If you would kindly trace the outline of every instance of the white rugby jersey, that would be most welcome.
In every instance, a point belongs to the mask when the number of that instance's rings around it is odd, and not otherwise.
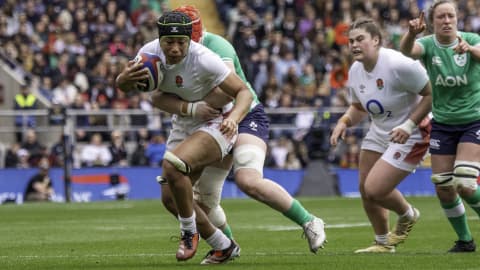
[[[395,127],[405,122],[412,112],[421,98],[418,94],[428,82],[428,76],[426,71],[419,61],[413,60],[392,49],[381,48],[379,52],[377,63],[372,72],[368,72],[364,69],[363,64],[357,61],[353,63],[349,71],[348,82],[348,86],[352,103],[361,103],[364,109],[368,112],[371,119],[369,134],[374,136],[387,142],[389,141],[389,132]],[[412,134],[411,138],[422,138],[417,127]]]
[[[142,46],[138,53],[144,52],[154,54],[160,56],[162,63],[161,69],[164,74],[163,80],[158,88],[163,92],[175,94],[185,101],[192,102],[201,100],[214,88],[224,81],[231,71],[217,54],[212,52],[201,44],[191,41],[186,57],[180,63],[173,65],[167,65],[164,53],[161,49],[158,38]]]

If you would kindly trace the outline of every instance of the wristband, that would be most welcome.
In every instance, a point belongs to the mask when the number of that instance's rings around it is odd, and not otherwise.
[[[407,119],[404,123],[394,128],[395,129],[399,128],[403,130],[410,135],[412,134],[414,127],[415,129],[417,125],[411,119]]]
[[[195,118],[196,114],[196,110],[197,108],[198,102],[190,102],[187,107],[188,115],[193,118]]]
[[[349,116],[345,114],[346,115],[344,115],[337,121],[343,123],[348,127],[352,125],[352,121],[350,117]]]

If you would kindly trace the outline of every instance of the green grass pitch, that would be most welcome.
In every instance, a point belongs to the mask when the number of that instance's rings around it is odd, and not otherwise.
[[[325,248],[316,255],[309,253],[306,240],[301,238],[302,232],[299,227],[281,215],[262,204],[249,199],[237,200],[224,200],[223,204],[236,239],[242,248],[241,257],[225,265],[219,266],[200,266],[199,263],[208,250],[206,242],[201,240],[197,255],[189,261],[180,263],[175,260],[176,242],[170,238],[179,234],[178,222],[164,210],[159,200],[145,201],[125,201],[61,204],[57,203],[12,205],[0,205],[0,270],[13,269],[90,269],[194,269],[215,267],[219,269],[273,269],[277,270],[310,269],[480,269],[480,262],[477,252],[469,254],[446,254],[456,238],[436,199],[432,197],[415,197],[408,200],[421,210],[421,218],[405,243],[399,246],[395,254],[374,254],[360,255],[352,253],[356,249],[366,247],[373,242],[373,234],[363,210],[359,199],[339,198],[297,198],[313,213],[324,219],[327,224],[326,230],[328,242]],[[469,222],[474,237],[480,239],[478,216],[467,207]],[[392,224],[396,218],[392,215]]]

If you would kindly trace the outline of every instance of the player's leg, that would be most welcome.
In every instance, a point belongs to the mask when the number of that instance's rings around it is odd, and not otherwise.
[[[365,189],[366,182],[371,170],[382,155],[380,152],[362,149],[360,153],[359,170],[359,188],[361,196],[363,208],[372,226],[375,236],[375,241],[373,245],[363,249],[355,250],[356,253],[372,252],[375,253],[382,253],[395,252],[395,247],[388,245],[388,210],[383,207],[369,197]]]
[[[234,149],[234,175],[237,186],[250,197],[263,203],[280,212],[293,221],[304,228],[305,234],[309,242],[310,248],[312,252],[316,253],[319,248],[323,247],[326,238],[324,230],[324,224],[322,220],[312,215],[282,187],[276,183],[268,179],[263,179],[263,167],[266,151],[266,145],[264,141],[258,137],[247,133],[241,133]]]
[[[218,133],[218,129],[205,128],[201,130],[206,132],[216,139],[218,145],[220,146],[222,154],[222,160],[210,164],[203,170],[201,175],[193,187],[195,201],[200,203],[195,205],[202,205],[207,218],[209,222],[204,225],[215,229],[216,232],[205,238],[206,242],[213,248],[207,254],[201,264],[215,264],[224,263],[240,255],[240,248],[236,242],[232,239],[227,237],[229,231],[231,236],[230,228],[226,221],[226,217],[224,212],[220,205],[221,193],[225,179],[228,174],[232,164],[232,160],[231,156],[225,156],[233,143],[233,140],[227,140]],[[219,229],[214,227],[222,227],[228,233],[223,233]]]
[[[473,210],[480,216],[480,191],[478,188],[477,180],[479,175],[480,164],[479,160],[480,154],[480,146],[476,137],[471,139],[475,142],[463,142],[458,145],[456,158],[453,171],[453,181],[458,193]],[[448,252],[472,252],[476,250],[476,246],[473,240],[467,241],[457,241],[454,246]]]
[[[388,233],[388,219],[386,223],[374,224],[374,230],[377,237],[376,241],[381,244],[392,246],[399,244],[405,240],[420,216],[420,212],[409,204],[402,194],[395,187],[407,176],[408,176],[415,167],[414,165],[407,165],[403,166],[396,163],[405,163],[397,160],[392,164],[381,158],[380,158],[371,169],[363,186],[364,197],[370,202],[372,202],[384,208],[395,212],[398,216],[396,224],[391,233]],[[383,235],[387,234],[387,240],[385,243]],[[391,154],[387,150],[383,156]],[[395,164],[399,167],[392,165]]]
[[[199,131],[194,133],[179,144],[171,151],[167,151],[164,157],[163,168],[163,176],[167,181],[175,202],[182,233],[179,249],[177,255],[177,260],[187,260],[194,256],[198,243],[199,237],[195,221],[195,214],[193,206],[193,194],[191,180],[188,174],[201,168],[222,158],[222,152],[214,137],[207,133]]]
[[[220,230],[213,227],[209,221],[209,218],[202,208],[194,200],[195,218],[196,225],[201,237],[211,246],[213,251],[215,251],[208,261],[223,262],[234,257],[238,257],[240,253],[240,248],[237,244],[225,240],[226,234],[222,234]],[[176,218],[178,215],[171,192],[167,183],[163,181],[161,177],[157,177],[157,181],[160,180],[161,184],[162,202],[171,214],[172,213]],[[205,261],[203,264],[207,264]]]
[[[391,143],[383,153],[381,158],[370,171],[366,185],[366,193],[381,206],[395,212],[398,216],[397,221],[393,229],[388,236],[388,245],[396,245],[405,241],[413,227],[421,216],[419,210],[410,205],[403,196],[396,188],[405,177],[416,169],[416,168],[422,161],[428,150],[429,143],[425,140],[417,140],[412,138],[403,144],[395,144]]]
[[[194,199],[204,211],[208,215],[209,219],[214,226],[222,230],[225,235],[233,240],[233,235],[230,227],[228,223],[223,209],[220,205],[221,195],[224,182],[228,175],[232,165],[232,155],[228,155],[224,159],[213,164],[205,168],[193,187]]]
[[[431,145],[430,149],[432,168],[432,181],[435,185],[436,193],[442,208],[458,238],[454,247],[449,250],[454,251],[460,251],[459,247],[463,247],[465,243],[473,243],[473,238],[468,224],[464,205],[455,188],[454,172],[454,164],[456,159],[457,149],[457,143],[459,139],[455,130],[452,130],[453,126],[444,126],[433,121],[432,125],[431,142],[437,142]],[[471,248],[466,250],[473,250]]]

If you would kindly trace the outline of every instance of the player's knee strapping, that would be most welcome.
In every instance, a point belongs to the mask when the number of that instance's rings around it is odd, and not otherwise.
[[[214,209],[220,204],[222,188],[225,180],[228,175],[229,170],[208,166],[203,171],[199,179],[198,179],[193,187],[194,196],[194,200],[201,203],[210,209]]]
[[[445,187],[450,186],[454,186],[453,176],[453,172],[443,172],[445,173],[432,174],[431,179],[432,182],[437,186],[441,186]]]
[[[479,174],[480,166],[480,162],[462,161],[455,161],[453,175],[454,180],[453,180],[456,187],[463,187],[475,190],[477,189],[477,181]]]
[[[166,151],[163,157],[164,160],[166,160],[172,164],[176,169],[184,174],[187,174],[191,172],[191,169],[189,165],[174,154],[172,152],[168,151]]]
[[[214,226],[218,228],[226,224],[226,216],[223,209],[220,205],[215,206],[217,207],[211,209],[208,215],[208,217],[210,221]]]
[[[234,171],[243,168],[250,168],[257,170],[263,177],[263,169],[266,152],[263,149],[255,145],[251,144],[247,144],[243,145],[234,148],[234,152],[233,156],[234,160]]]

